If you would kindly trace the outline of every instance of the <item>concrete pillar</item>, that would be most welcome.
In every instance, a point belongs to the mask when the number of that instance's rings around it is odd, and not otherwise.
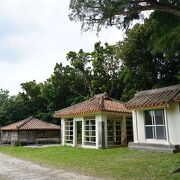
[[[133,129],[133,138],[135,143],[139,142],[138,141],[138,135],[137,122],[137,117],[136,110],[133,110],[132,113]]]
[[[97,150],[99,147],[100,149],[102,145],[102,141],[101,132],[102,134],[101,128],[102,130],[101,125],[101,115],[96,115],[95,119],[96,129],[96,146]]]
[[[83,117],[82,122],[82,148],[84,145],[84,141],[85,133],[85,129],[84,125],[85,127],[84,119]]]
[[[76,147],[76,141],[77,143],[76,139],[77,135],[76,136],[77,132],[76,127],[76,122],[73,118],[73,142],[72,146],[75,147]]]
[[[61,144],[64,145],[65,133],[65,119],[62,118],[61,121]]]
[[[96,148],[99,149],[97,148],[102,148],[104,144],[106,148],[107,146],[107,116],[104,114],[98,114],[98,116],[97,114],[95,118],[96,120]],[[104,123],[104,134],[103,132],[103,128],[102,130],[103,126],[102,128],[102,123]],[[105,137],[102,137],[103,133]],[[103,141],[104,139],[104,143]]]
[[[165,108],[164,111],[164,116],[165,120],[164,118],[165,122],[166,134],[167,141],[167,144],[170,144],[170,140],[169,131],[169,126],[167,112],[167,108]],[[180,104],[179,107],[180,108]],[[179,109],[179,110],[180,110],[180,109]]]
[[[126,121],[126,116],[123,116],[123,118],[121,122],[121,144],[123,145],[127,145],[127,134]]]

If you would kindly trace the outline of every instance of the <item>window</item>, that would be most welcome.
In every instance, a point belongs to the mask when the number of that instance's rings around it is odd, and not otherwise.
[[[65,141],[64,139],[65,143],[69,144],[73,144],[73,119],[68,119],[66,120],[65,121]]]
[[[95,117],[88,117],[90,118],[86,118],[84,121],[84,144],[87,145],[91,145],[95,146],[96,144],[96,130]]]
[[[110,120],[108,120],[107,123],[108,139],[108,144],[113,144],[114,142],[114,121]]]
[[[166,129],[164,116],[164,112],[161,108],[160,110],[152,110],[144,111],[145,113],[145,125],[146,139],[162,140],[166,140]]]
[[[126,123],[127,137],[127,142],[133,142],[133,130],[132,117],[126,117]]]
[[[108,144],[121,144],[121,125],[120,120],[116,119],[108,119],[107,122],[107,130],[108,140]]]

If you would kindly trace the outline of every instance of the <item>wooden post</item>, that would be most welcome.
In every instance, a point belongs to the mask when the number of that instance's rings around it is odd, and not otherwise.
[[[37,140],[36,133],[36,129],[35,131],[35,144],[37,144],[36,138]]]
[[[121,144],[123,145],[127,145],[127,134],[126,121],[126,116],[123,116],[123,118],[121,122]]]
[[[104,118],[104,134],[105,138],[104,136],[105,140],[105,148],[109,147],[108,146],[108,138],[107,125],[107,115],[105,115]]]
[[[17,142],[19,145],[19,131],[17,131]]]
[[[29,131],[27,131],[28,133],[28,135],[27,138],[28,136],[27,140],[27,144],[29,144]]]

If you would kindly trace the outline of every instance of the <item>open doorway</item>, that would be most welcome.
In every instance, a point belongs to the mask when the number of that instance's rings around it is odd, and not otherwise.
[[[121,119],[120,117],[116,118],[110,117],[109,119],[108,117],[107,124],[107,139],[108,137],[107,142],[109,147],[113,146],[117,146],[121,145]]]
[[[78,146],[82,146],[82,121],[76,121],[76,145]]]

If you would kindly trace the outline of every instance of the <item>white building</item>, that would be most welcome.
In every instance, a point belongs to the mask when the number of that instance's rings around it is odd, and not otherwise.
[[[128,145],[126,143],[133,140],[131,112],[127,110],[123,103],[108,97],[106,93],[102,94],[99,94],[88,100],[83,102],[55,112],[54,118],[61,118],[61,141],[63,145],[69,145],[74,147],[78,146],[90,148],[104,148],[114,146]]]
[[[176,152],[180,151],[180,84],[172,86],[151,90],[143,91],[136,93],[134,97],[125,106],[130,110],[132,110],[133,116],[133,124],[134,142],[129,144],[129,148],[134,149],[141,149],[171,152]]]

